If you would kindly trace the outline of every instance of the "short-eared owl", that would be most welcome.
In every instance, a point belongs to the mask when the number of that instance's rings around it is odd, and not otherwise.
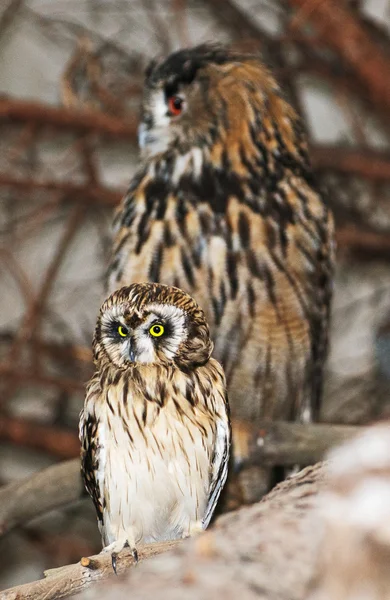
[[[80,436],[82,447],[82,471],[86,487],[95,504],[104,545],[115,555],[127,544],[135,551],[138,543],[176,539],[207,527],[226,479],[230,444],[230,433],[225,378],[221,365],[210,357],[213,347],[204,313],[190,296],[178,289],[162,285],[145,283],[123,288],[111,295],[101,308],[94,337],[94,357],[96,372],[89,383],[84,407],[80,421]]]
[[[142,118],[139,132],[142,160],[116,215],[113,251],[109,272],[109,289],[146,280],[177,286],[189,292],[204,310],[215,346],[215,356],[225,368],[232,416],[245,419],[274,419],[306,421],[319,418],[323,372],[327,349],[333,255],[333,228],[331,215],[319,192],[312,172],[303,128],[295,112],[284,98],[273,77],[258,58],[212,45],[204,45],[176,52],[164,60],[152,62],[146,73]]]

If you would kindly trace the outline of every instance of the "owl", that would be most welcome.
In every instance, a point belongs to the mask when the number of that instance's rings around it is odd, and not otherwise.
[[[213,347],[204,313],[189,295],[178,289],[158,284],[144,283],[122,288],[114,293],[104,302],[98,318],[93,345],[96,371],[88,385],[84,407],[80,419],[80,430],[82,470],[85,485],[94,502],[105,549],[111,552],[115,571],[117,554],[125,545],[130,547],[136,560],[138,544],[182,538],[207,528],[226,478],[230,441],[230,430],[225,378],[222,367],[211,355]]]
[[[327,351],[333,263],[333,224],[331,215],[319,192],[311,167],[303,127],[294,110],[284,98],[275,80],[258,56],[245,54],[218,46],[207,44],[173,53],[165,59],[152,62],[146,72],[139,138],[142,161],[115,216],[113,250],[108,272],[108,288],[147,280],[180,287],[192,295],[204,310],[215,346],[215,356],[225,369],[232,417],[236,420],[280,420],[308,422],[319,417],[324,363]],[[238,463],[240,458],[240,441],[237,435],[235,452]]]

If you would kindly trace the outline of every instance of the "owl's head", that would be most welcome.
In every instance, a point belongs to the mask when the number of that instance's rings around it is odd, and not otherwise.
[[[210,357],[213,347],[209,334],[209,329],[203,311],[189,295],[177,288],[151,283],[141,283],[122,288],[113,293],[102,305],[96,327],[94,341],[94,357],[97,364],[108,361],[119,368],[126,368],[137,363],[166,363],[173,362],[181,368],[190,368],[205,364]]]
[[[205,44],[192,48],[178,51],[170,55],[164,60],[155,60],[149,66],[146,72],[141,124],[139,130],[139,142],[144,157],[155,156],[171,148],[182,154],[195,147],[210,148],[218,142],[226,147],[250,141],[253,130],[259,127],[264,116],[286,121],[283,128],[294,112],[281,97],[280,90],[275,80],[257,56],[238,52],[218,45]]]

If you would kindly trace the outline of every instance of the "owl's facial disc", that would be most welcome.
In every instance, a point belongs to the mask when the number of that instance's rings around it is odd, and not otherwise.
[[[186,317],[181,309],[172,305],[164,304],[151,304],[144,307],[140,313],[130,315],[125,308],[121,311],[116,307],[102,318],[102,340],[107,353],[113,363],[124,368],[127,364],[136,363],[155,363],[164,361],[165,359],[172,360],[175,356],[181,343],[187,339]]]
[[[159,362],[165,358],[170,360],[173,359],[180,345],[187,338],[186,319],[182,310],[177,307],[171,305],[157,304],[150,304],[143,309],[141,317],[141,323],[134,330],[134,345],[137,362],[146,363],[150,363]]]
[[[151,92],[145,102],[142,121],[138,130],[138,137],[139,145],[143,154],[150,157],[166,151],[175,138],[176,128],[181,116],[186,110],[187,106],[185,96],[183,92],[160,88]]]

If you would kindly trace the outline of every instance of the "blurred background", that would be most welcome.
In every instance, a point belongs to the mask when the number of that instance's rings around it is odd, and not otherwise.
[[[260,52],[307,125],[313,164],[336,217],[338,247],[330,358],[328,362],[323,421],[362,424],[390,416],[390,1],[382,0],[0,0],[0,485],[17,480],[57,461],[78,456],[77,424],[86,382],[92,372],[90,347],[97,312],[104,295],[104,272],[110,245],[110,223],[115,209],[137,165],[137,125],[144,69],[150,57],[212,39]],[[92,502],[87,501],[63,511],[58,511],[0,539],[0,588],[37,579],[44,569],[76,561],[101,549]]]

